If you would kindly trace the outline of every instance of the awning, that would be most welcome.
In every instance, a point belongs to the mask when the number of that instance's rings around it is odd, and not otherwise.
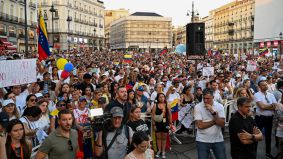
[[[4,38],[0,38],[0,42],[7,46],[13,46],[13,44],[12,43],[7,41],[8,40]]]

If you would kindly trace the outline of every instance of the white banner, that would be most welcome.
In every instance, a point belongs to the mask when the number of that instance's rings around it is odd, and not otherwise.
[[[214,67],[203,67],[203,71],[202,72],[203,76],[207,76],[207,77],[215,75],[214,74]]]
[[[246,71],[253,72],[251,71],[256,71],[257,66],[257,62],[255,61],[253,61],[249,60],[247,64],[247,65]]]
[[[36,59],[25,59],[21,60],[10,60],[0,61],[0,88],[2,87],[18,85],[36,82],[37,78],[36,77]]]

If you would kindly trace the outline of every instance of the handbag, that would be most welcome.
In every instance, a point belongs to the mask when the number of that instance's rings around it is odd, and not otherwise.
[[[162,114],[158,115],[155,115],[154,117],[154,121],[157,122],[162,122],[163,118],[163,111]]]

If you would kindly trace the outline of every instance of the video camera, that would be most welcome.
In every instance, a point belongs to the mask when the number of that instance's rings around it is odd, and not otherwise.
[[[111,125],[111,121],[112,115],[109,113],[104,113],[102,108],[97,108],[95,109],[90,109],[90,113],[89,116],[91,123],[91,127],[95,128],[93,129],[98,129],[98,131],[108,127]]]

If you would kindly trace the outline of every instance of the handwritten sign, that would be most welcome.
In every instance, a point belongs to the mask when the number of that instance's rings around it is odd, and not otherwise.
[[[203,71],[202,72],[203,76],[213,76],[214,74],[214,67],[203,67]]]
[[[247,66],[246,70],[251,72],[256,70],[257,66],[257,62],[255,61],[253,61],[249,60],[247,64]]]
[[[36,59],[25,59],[21,60],[10,60],[0,61],[0,88],[2,87],[18,85],[25,84],[29,83],[36,82]]]

